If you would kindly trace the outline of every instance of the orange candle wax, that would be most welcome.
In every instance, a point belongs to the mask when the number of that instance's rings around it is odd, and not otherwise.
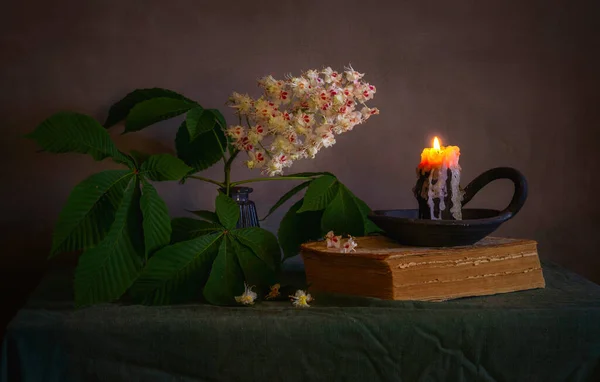
[[[445,147],[440,145],[439,139],[435,136],[432,148],[425,148],[422,152],[421,157],[421,161],[418,167],[419,172],[423,174],[427,173],[434,169],[440,169],[443,167],[450,169],[459,167],[458,163],[460,154],[460,148],[457,146],[449,146]]]

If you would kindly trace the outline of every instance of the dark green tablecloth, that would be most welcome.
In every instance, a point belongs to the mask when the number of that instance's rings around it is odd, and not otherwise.
[[[600,287],[564,269],[545,264],[546,289],[436,303],[383,301],[378,299],[321,296],[310,309],[295,309],[285,302],[265,303],[249,308],[226,308],[204,305],[186,305],[159,307],[103,305],[75,311],[69,298],[69,274],[49,274],[31,298],[27,306],[19,312],[8,327],[2,354],[2,381],[304,381],[569,381],[600,381]]]

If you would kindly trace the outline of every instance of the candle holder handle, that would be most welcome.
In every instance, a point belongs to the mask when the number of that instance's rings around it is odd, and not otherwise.
[[[500,212],[499,216],[503,221],[511,218],[515,216],[523,206],[527,198],[528,192],[528,187],[526,179],[520,171],[510,167],[498,167],[485,171],[474,179],[465,187],[462,205],[466,205],[484,186],[493,181],[499,179],[508,179],[512,181],[514,185],[514,193],[510,203],[505,209]]]

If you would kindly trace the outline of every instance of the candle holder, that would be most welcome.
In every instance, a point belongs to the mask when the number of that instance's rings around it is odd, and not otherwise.
[[[368,217],[391,238],[405,245],[429,247],[445,247],[469,245],[473,244],[495,231],[501,224],[515,216],[523,206],[527,198],[527,182],[525,178],[518,170],[508,167],[498,167],[486,171],[477,177],[461,192],[462,200],[461,214],[463,220],[457,220],[451,213],[451,208],[442,209],[441,219],[430,219],[431,208],[424,196],[423,189],[425,182],[425,173],[419,177],[414,192],[419,204],[419,209],[381,210],[373,211]],[[489,183],[498,179],[507,179],[512,181],[514,185],[514,192],[510,204],[502,211],[490,209],[468,209],[462,208],[473,198],[476,193]],[[453,195],[449,192],[442,199],[446,206],[452,206]],[[440,211],[440,200],[434,199],[434,213]]]

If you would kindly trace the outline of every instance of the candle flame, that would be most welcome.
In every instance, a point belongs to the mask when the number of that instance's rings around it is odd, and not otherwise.
[[[440,150],[441,146],[440,148],[440,143],[438,137],[436,137],[438,136],[434,137],[433,144],[433,148],[436,150]]]

